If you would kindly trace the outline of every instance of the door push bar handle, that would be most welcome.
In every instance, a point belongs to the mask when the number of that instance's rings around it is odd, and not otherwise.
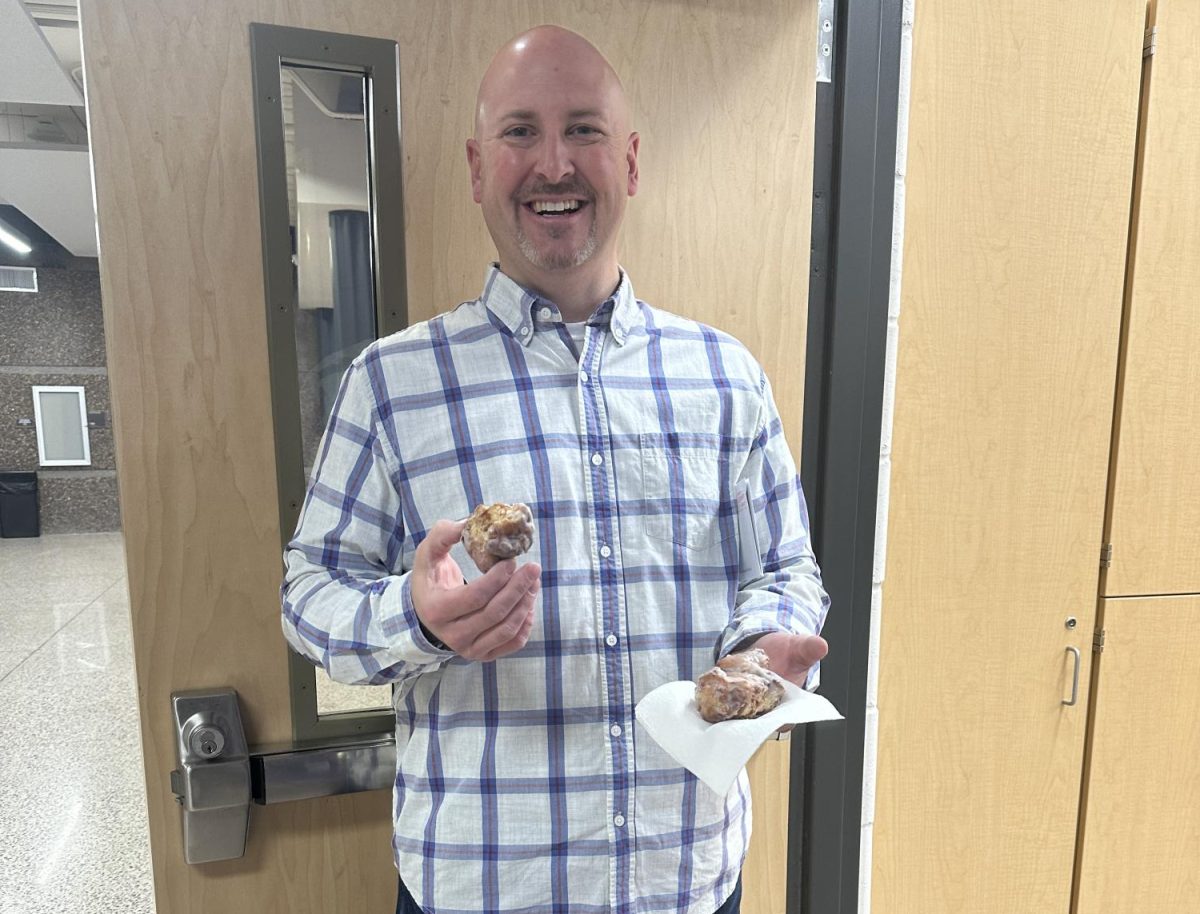
[[[1072,689],[1071,697],[1069,700],[1065,699],[1061,702],[1065,706],[1074,706],[1077,702],[1078,698],[1080,674],[1081,662],[1081,654],[1079,649],[1074,646],[1067,646],[1066,651],[1073,654],[1074,658],[1074,663]]]
[[[357,741],[303,746],[248,747],[240,714],[237,693],[229,688],[174,692],[171,697],[176,736],[177,768],[170,773],[171,788],[182,809],[184,858],[189,865],[239,858],[245,854],[251,803],[262,805],[391,787],[395,776],[396,754],[394,735],[378,736]]]

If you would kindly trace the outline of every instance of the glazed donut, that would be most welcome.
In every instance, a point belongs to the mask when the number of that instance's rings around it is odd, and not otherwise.
[[[462,534],[462,542],[471,558],[482,572],[486,572],[498,562],[526,553],[532,546],[534,532],[531,509],[523,503],[508,504],[497,503],[489,505],[479,505],[468,520]]]
[[[756,718],[772,710],[782,702],[785,692],[782,679],[770,670],[768,656],[760,649],[754,648],[746,651],[733,653],[720,660],[717,665],[701,676],[697,684],[695,701],[701,717],[711,723],[734,719]]]

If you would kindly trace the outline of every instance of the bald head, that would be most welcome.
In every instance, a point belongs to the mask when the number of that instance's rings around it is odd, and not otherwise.
[[[568,320],[582,320],[617,287],[620,275],[617,254],[618,237],[628,198],[635,194],[638,183],[638,135],[630,130],[628,104],[619,78],[600,52],[582,36],[557,26],[540,26],[515,37],[495,55],[479,86],[474,135],[466,145],[473,194],[497,248],[501,270],[524,287],[539,292],[557,304]]]
[[[608,103],[615,127],[622,132],[628,132],[629,113],[623,85],[615,70],[597,48],[583,36],[559,26],[541,25],[522,33],[503,46],[494,57],[481,80],[477,95],[475,126],[475,137],[480,139],[486,126],[504,116],[509,108],[521,105],[520,96],[527,93],[554,89],[568,72],[591,84]]]

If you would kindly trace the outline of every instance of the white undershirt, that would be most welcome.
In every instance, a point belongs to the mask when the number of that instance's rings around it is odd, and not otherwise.
[[[586,321],[578,322],[565,322],[565,326],[575,342],[580,354],[583,350],[586,327]]]

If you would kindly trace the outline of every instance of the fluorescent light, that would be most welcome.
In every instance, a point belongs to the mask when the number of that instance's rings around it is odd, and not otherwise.
[[[21,254],[27,254],[32,251],[32,247],[21,237],[15,233],[4,224],[0,222],[0,242],[2,242]]]

